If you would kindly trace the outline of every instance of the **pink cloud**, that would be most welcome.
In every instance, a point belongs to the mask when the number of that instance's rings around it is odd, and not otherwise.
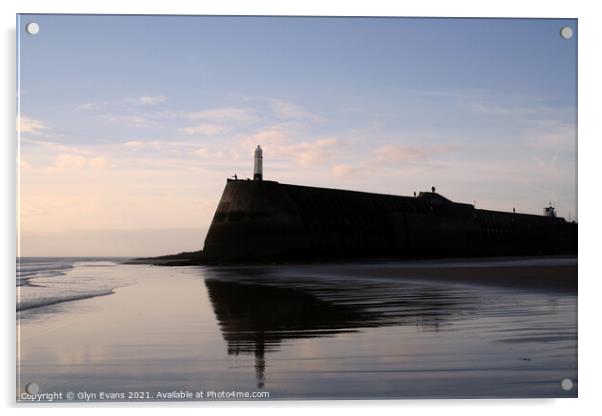
[[[192,127],[188,127],[179,129],[179,131],[189,135],[194,135],[198,134],[208,136],[213,136],[227,132],[229,129],[225,126],[214,124],[202,124]]]
[[[30,133],[35,134],[40,132],[40,131],[49,128],[45,124],[38,120],[21,115],[21,116],[17,118],[17,132],[22,133]]]

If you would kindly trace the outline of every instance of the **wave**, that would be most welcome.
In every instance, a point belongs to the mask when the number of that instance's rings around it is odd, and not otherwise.
[[[23,258],[17,259],[16,270],[16,286],[28,285],[31,278],[36,277],[50,277],[61,276],[63,275],[74,267],[74,261],[59,259],[52,259],[42,258],[38,259]]]
[[[115,292],[112,290],[103,290],[99,291],[77,294],[61,296],[50,298],[40,298],[23,301],[17,303],[17,312],[35,308],[43,307],[65,302],[85,299],[113,294]]]
[[[113,294],[116,288],[131,285],[133,281],[128,270],[117,267],[114,261],[103,259],[55,258],[57,259],[38,258],[18,262],[19,268],[17,276],[17,312],[43,307],[60,303]]]

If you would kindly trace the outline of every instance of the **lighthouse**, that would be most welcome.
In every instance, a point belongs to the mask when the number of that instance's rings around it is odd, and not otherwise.
[[[261,181],[262,179],[263,164],[262,161],[263,160],[261,147],[258,144],[256,150],[255,148],[254,163],[254,172],[253,179],[256,180]]]

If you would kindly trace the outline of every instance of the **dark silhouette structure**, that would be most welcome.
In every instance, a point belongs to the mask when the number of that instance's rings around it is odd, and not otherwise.
[[[385,258],[404,258],[454,256],[497,256],[553,254],[575,254],[577,250],[577,225],[555,216],[552,208],[545,216],[475,209],[474,205],[453,202],[435,192],[421,192],[415,197],[409,197],[291,185],[266,180],[238,181],[228,180],[207,235],[202,255],[203,261],[223,263],[300,260]]]

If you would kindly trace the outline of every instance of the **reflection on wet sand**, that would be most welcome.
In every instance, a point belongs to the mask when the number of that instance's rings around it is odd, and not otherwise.
[[[257,387],[263,388],[265,384],[266,353],[277,351],[285,340],[294,339],[324,337],[366,328],[397,325],[411,325],[420,327],[422,331],[437,331],[449,324],[452,320],[472,315],[479,299],[457,288],[441,286],[427,286],[419,284],[362,280],[319,279],[308,277],[282,280],[256,269],[209,269],[205,281],[208,294],[227,346],[229,355],[254,354],[257,382]]]
[[[560,397],[577,397],[577,295],[568,283],[576,273],[576,264],[526,264],[522,261],[518,264],[467,263],[444,265],[437,263],[256,266],[252,267],[155,267],[143,265],[118,265],[103,269],[76,266],[73,272],[99,279],[113,278],[135,280],[135,284],[120,287],[111,295],[70,302],[19,312],[18,391],[22,392],[28,382],[36,382],[42,392],[84,390],[89,392],[166,391],[185,389],[192,391],[254,391],[260,388],[272,399],[328,399]],[[573,380],[572,390],[561,389],[562,379]],[[558,267],[551,285],[548,268]],[[475,280],[488,280],[486,285],[476,284]]]

